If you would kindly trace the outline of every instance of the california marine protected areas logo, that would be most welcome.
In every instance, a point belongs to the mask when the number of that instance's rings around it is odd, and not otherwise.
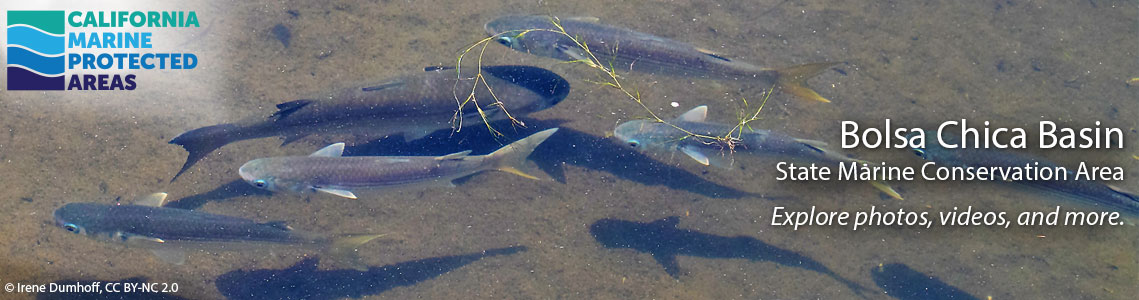
[[[181,28],[200,27],[196,12],[190,11],[8,11],[7,44],[8,60],[7,71],[8,77],[7,90],[135,90],[137,85],[135,72],[146,70],[193,70],[198,64],[198,57],[192,53],[176,52],[148,52],[154,48],[152,28],[176,27]]]
[[[65,90],[65,59],[64,52],[66,44],[64,11],[7,11],[7,51],[8,55],[7,76],[7,90]]]

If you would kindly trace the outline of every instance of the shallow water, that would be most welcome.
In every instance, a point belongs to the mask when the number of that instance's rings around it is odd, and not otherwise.
[[[967,206],[986,211],[1044,211],[1066,203],[1045,192],[999,183],[894,182],[906,201],[892,200],[862,183],[791,183],[775,181],[777,157],[744,158],[731,170],[704,167],[680,154],[637,154],[606,135],[617,123],[649,115],[615,90],[588,82],[598,76],[584,66],[523,54],[492,43],[483,63],[533,65],[550,69],[571,81],[573,92],[556,107],[525,117],[527,128],[505,129],[506,139],[496,140],[478,126],[405,144],[399,136],[368,142],[341,136],[317,136],[281,147],[275,138],[238,142],[219,149],[174,182],[168,182],[184,161],[186,151],[166,141],[187,130],[274,112],[276,104],[321,91],[416,72],[426,66],[453,65],[459,50],[485,37],[482,24],[506,13],[596,17],[607,23],[686,42],[765,67],[825,61],[846,62],[810,81],[832,104],[809,102],[776,93],[753,126],[838,145],[842,119],[880,127],[883,119],[910,126],[931,126],[946,120],[992,121],[1001,126],[1034,128],[1038,120],[1054,120],[1088,127],[1095,120],[1127,130],[1125,150],[1031,151],[1068,166],[1080,162],[1124,167],[1127,179],[1113,184],[1138,191],[1135,128],[1139,126],[1139,86],[1125,82],[1139,75],[1139,8],[1134,1],[858,3],[817,1],[643,1],[550,3],[527,1],[310,1],[293,3],[248,1],[239,3],[203,2],[160,9],[197,10],[202,28],[160,30],[164,47],[196,53],[201,60],[196,70],[142,72],[138,91],[0,92],[0,281],[29,284],[63,281],[112,281],[136,278],[180,285],[179,298],[208,299],[246,295],[291,281],[320,280],[290,295],[310,298],[665,298],[847,299],[858,296],[831,276],[766,260],[728,259],[707,255],[678,256],[679,276],[672,277],[648,253],[604,246],[589,230],[600,219],[617,219],[644,223],[679,215],[678,231],[749,239],[811,258],[841,277],[868,288],[867,299],[891,299],[887,286],[925,283],[879,275],[919,273],[980,299],[1133,299],[1139,292],[1139,238],[1134,227],[954,227],[914,228],[878,227],[855,231],[840,226],[792,229],[770,225],[772,207],[858,211],[870,209],[941,211]],[[284,220],[295,228],[328,233],[378,232],[391,235],[359,248],[370,272],[341,273],[304,250],[196,253],[182,266],[161,262],[144,250],[103,243],[68,233],[52,224],[52,211],[66,203],[124,201],[157,191],[169,192],[178,207],[263,221]],[[467,149],[482,154],[549,126],[563,128],[530,157],[556,180],[531,182],[506,173],[483,173],[461,181],[457,188],[426,188],[362,194],[358,201],[322,194],[268,194],[238,181],[237,167],[258,157],[307,154],[327,144],[350,139],[349,155],[441,155]],[[739,83],[624,73],[624,82],[640,91],[648,106],[661,116],[675,116],[697,105],[710,105],[709,120],[731,121],[745,98],[754,104],[765,88]],[[855,157],[901,165],[921,164],[908,150],[848,149]],[[10,9],[150,10],[145,4],[78,7],[53,2],[45,7],[4,3]]]

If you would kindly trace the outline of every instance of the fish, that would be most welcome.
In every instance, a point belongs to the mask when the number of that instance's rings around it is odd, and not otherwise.
[[[533,150],[559,129],[553,128],[539,132],[503,147],[487,155],[470,155],[470,150],[439,156],[343,156],[344,143],[332,144],[308,156],[295,156],[260,158],[249,161],[239,168],[239,175],[248,183],[258,188],[276,192],[288,191],[300,193],[315,191],[352,199],[358,199],[353,190],[362,189],[378,189],[414,186],[454,186],[452,180],[464,177],[487,170],[498,170],[531,179],[540,179],[524,172],[522,166]]]
[[[951,149],[945,148],[938,142],[931,142],[919,147],[911,148],[912,153],[925,160],[934,162],[939,165],[955,167],[1022,167],[1030,163],[1039,168],[1055,168],[1060,166],[1053,162],[1034,156],[996,149],[978,148],[967,148]],[[1127,213],[1133,216],[1139,216],[1139,195],[1121,188],[1095,181],[1074,178],[1076,173],[1068,169],[1068,180],[1023,180],[1014,182],[1068,196],[1066,199],[1073,199],[1094,206],[1102,206],[1120,210],[1121,213]],[[960,137],[948,133],[940,137],[951,143],[960,144]],[[938,136],[936,130],[925,130],[924,134],[928,137]],[[911,139],[918,134],[914,132],[907,135],[907,140]]]
[[[155,193],[143,197],[128,205],[79,202],[65,204],[53,213],[55,224],[68,232],[98,240],[149,250],[161,260],[178,265],[185,264],[187,251],[228,251],[254,249],[279,246],[322,250],[336,260],[358,269],[367,267],[361,264],[356,252],[358,247],[383,235],[377,234],[352,234],[332,236],[295,230],[282,221],[258,222],[249,219],[164,207],[167,193]]]
[[[738,128],[734,125],[706,122],[708,106],[698,106],[665,123],[652,120],[632,120],[618,125],[614,131],[614,137],[629,147],[639,151],[671,153],[680,152],[703,165],[710,165],[727,168],[734,164],[734,154],[756,155],[767,154],[832,163],[846,162],[867,163],[866,161],[850,158],[827,148],[827,143],[821,141],[797,138],[776,131],[744,128]],[[885,183],[871,180],[870,184],[893,198],[901,200],[902,196]],[[715,137],[724,135],[730,132],[737,138],[730,140],[705,138],[691,135],[692,134]]]
[[[774,86],[799,98],[824,102],[831,102],[806,85],[807,80],[838,64],[834,62],[811,63],[781,68],[764,68],[682,42],[614,26],[602,24],[595,18],[579,17],[561,19],[549,16],[532,15],[526,16],[515,15],[500,17],[485,24],[486,33],[498,43],[517,51],[567,61],[601,62],[615,69],[682,77],[697,77],[720,80],[748,80]],[[577,43],[585,44],[588,51]],[[562,34],[559,24],[566,34]]]
[[[571,86],[564,78],[549,70],[528,66],[505,65],[501,66],[485,66],[480,69],[486,84],[493,88],[493,94],[475,80],[459,79],[459,74],[452,68],[431,67],[420,73],[412,74],[355,87],[329,91],[315,96],[276,105],[277,110],[268,117],[251,117],[238,122],[208,126],[187,131],[168,142],[182,147],[189,153],[187,160],[171,180],[175,180],[197,162],[214,150],[233,142],[269,137],[282,137],[287,144],[313,134],[352,134],[377,138],[400,134],[407,140],[419,139],[437,130],[453,128],[457,123],[463,126],[481,124],[485,122],[523,116],[555,106],[568,95]],[[473,91],[482,109],[468,102],[459,112],[459,104]],[[499,106],[490,106],[496,98],[503,103]]]
[[[903,264],[886,264],[878,267],[871,271],[872,280],[887,293],[886,294],[900,300],[922,299],[927,300],[961,300],[980,299],[972,295],[948,284],[934,277],[914,270]]]
[[[344,270],[318,270],[316,261],[312,259],[305,259],[291,267],[284,269],[236,270],[221,275],[215,280],[218,291],[228,300],[253,299],[288,299],[333,300],[349,298],[362,298],[381,294],[395,288],[412,286],[424,281],[428,281],[485,258],[512,255],[528,250],[524,245],[503,248],[489,249],[472,253],[435,257],[397,263],[380,267],[372,267],[364,271]]]
[[[630,249],[649,254],[663,267],[666,273],[674,278],[679,278],[681,272],[677,259],[678,255],[693,256],[705,258],[741,258],[753,261],[769,261],[780,265],[814,271],[832,278],[859,294],[869,289],[840,276],[819,262],[798,253],[770,245],[752,237],[744,236],[725,237],[689,230],[676,228],[680,220],[678,216],[671,216],[647,223],[615,219],[601,219],[590,225],[590,233],[604,248],[619,249]]]

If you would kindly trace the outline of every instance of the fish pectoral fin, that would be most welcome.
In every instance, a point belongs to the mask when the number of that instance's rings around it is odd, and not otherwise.
[[[278,121],[284,118],[302,108],[315,101],[303,99],[287,102],[281,103],[276,105],[277,111],[270,115],[270,118]]]
[[[466,150],[464,151],[458,152],[445,155],[436,157],[435,160],[455,160],[462,159],[467,156],[473,151],[470,150]]]
[[[382,83],[378,85],[373,86],[365,87],[360,90],[364,91],[377,91],[393,87],[399,86],[405,84],[401,81],[392,81],[390,82]]]
[[[828,145],[828,143],[822,141],[805,139],[795,139],[795,141],[812,147],[815,148],[821,152],[824,147],[825,149]]]
[[[346,190],[327,188],[313,188],[317,191],[326,193],[334,195],[351,199],[357,199],[356,195],[350,191]]]
[[[709,50],[701,48],[696,48],[697,51],[710,57],[721,60],[727,62],[731,62],[732,60],[728,58],[719,55]]]
[[[1137,194],[1112,185],[1106,185],[1109,189],[1113,191],[1131,199],[1135,201],[1139,201],[1139,194]]]
[[[677,118],[677,120],[691,122],[703,122],[706,120],[707,112],[707,105],[702,105],[694,108],[684,113]]]
[[[670,216],[665,218],[654,221],[649,224],[659,226],[666,228],[675,228],[679,223],[679,216]]]
[[[310,135],[308,134],[292,134],[290,135],[281,136],[283,140],[281,145],[279,146],[284,146],[290,144],[306,137]]]
[[[694,147],[687,146],[683,146],[678,149],[691,158],[704,165],[710,165],[710,160],[707,155],[706,155],[699,150]]]
[[[342,156],[345,145],[342,141],[338,143],[335,143],[325,147],[309,155],[311,157],[338,157]]]
[[[722,153],[716,153],[711,150],[688,145],[680,146],[679,150],[691,158],[704,165],[709,165],[720,168],[726,169],[730,169],[734,162],[732,156]]]
[[[675,278],[679,278],[680,270],[678,262],[675,253],[651,253],[653,257],[665,270],[671,277]]]
[[[452,66],[429,66],[424,68],[425,73],[426,72],[439,71],[456,69],[456,67]]]
[[[263,223],[262,224],[275,228],[283,230],[290,231],[294,229],[291,226],[287,225],[287,221],[272,221]]]
[[[179,249],[151,249],[150,251],[157,257],[161,260],[165,262],[177,265],[181,265],[185,263],[186,258],[186,254],[183,250]]]
[[[584,54],[582,49],[572,46],[562,44],[558,44],[556,47],[557,50],[562,53],[573,59],[573,60],[583,62],[592,65],[595,63]]]
[[[576,17],[572,17],[566,18],[569,20],[586,22],[595,23],[599,23],[600,21],[598,17],[583,16],[580,16]]]
[[[414,129],[402,133],[405,142],[410,142],[416,140],[421,139],[433,132],[432,131],[416,129]]]
[[[160,207],[164,205],[168,194],[163,192],[158,192],[141,197],[137,199],[133,202],[134,205],[156,207]]]

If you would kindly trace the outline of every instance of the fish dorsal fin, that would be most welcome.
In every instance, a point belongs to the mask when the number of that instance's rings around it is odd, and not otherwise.
[[[313,188],[317,191],[326,193],[346,198],[353,199],[357,199],[357,196],[353,192],[346,190],[330,188]]]
[[[314,101],[312,100],[301,99],[303,100],[298,100],[277,104],[275,107],[279,109],[271,115],[270,118],[275,118],[276,120],[280,120],[284,118],[298,110],[312,103]]]
[[[341,143],[335,143],[325,147],[309,155],[311,157],[338,157],[342,156],[345,145],[342,141]]]
[[[401,81],[390,81],[392,82],[388,82],[382,83],[378,85],[366,87],[362,88],[362,91],[376,91],[385,89],[402,85],[405,84]]]
[[[677,216],[668,216],[670,217],[663,218],[652,222],[651,224],[661,226],[663,227],[674,228],[679,224],[679,217]]]
[[[598,23],[600,22],[599,18],[595,17],[585,16],[579,16],[577,17],[573,17],[567,18],[568,20],[585,22],[594,23]]]
[[[436,71],[449,70],[455,69],[455,67],[453,66],[428,66],[430,67],[425,67],[424,70],[426,72]]]
[[[266,225],[275,228],[288,231],[293,230],[292,226],[287,225],[286,221],[269,221],[261,224]]]
[[[702,105],[694,108],[684,113],[677,118],[678,120],[690,122],[701,122],[705,121],[707,114],[707,105]]]
[[[461,159],[469,155],[472,151],[470,150],[466,150],[464,151],[458,152],[441,156],[436,157],[435,159],[438,160],[452,160]]]
[[[164,205],[168,194],[164,192],[158,192],[141,197],[137,199],[133,202],[133,205],[145,206],[156,207],[160,207]]]
[[[179,249],[151,249],[150,251],[157,257],[161,260],[171,264],[180,265],[184,264],[186,259],[186,254],[183,250]]]
[[[696,48],[696,50],[710,57],[721,60],[727,62],[731,62],[732,60],[728,58],[719,55],[709,50],[701,48]]]

